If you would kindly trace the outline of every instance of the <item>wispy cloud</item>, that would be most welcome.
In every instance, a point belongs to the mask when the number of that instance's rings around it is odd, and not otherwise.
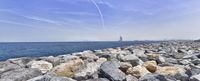
[[[5,23],[10,24],[23,26],[34,27],[33,25],[21,23],[13,21],[4,20],[0,20],[0,23]]]
[[[33,20],[38,21],[44,22],[57,25],[62,25],[62,24],[54,20],[49,19],[35,16],[24,16],[25,18]]]
[[[56,11],[53,13],[59,14],[63,14],[72,15],[76,15],[85,16],[83,15],[88,16],[98,16],[98,15],[93,13],[87,12],[72,12],[60,11]]]

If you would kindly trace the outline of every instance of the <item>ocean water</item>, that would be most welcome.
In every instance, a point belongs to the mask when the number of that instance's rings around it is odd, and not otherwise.
[[[138,44],[143,44],[152,43],[152,41],[128,41],[126,42],[27,42],[9,43],[0,43],[0,61],[6,60],[10,58],[27,57],[32,57],[49,56],[55,56],[65,54],[69,54],[75,52],[80,52],[86,50],[95,50],[108,48],[119,47]]]

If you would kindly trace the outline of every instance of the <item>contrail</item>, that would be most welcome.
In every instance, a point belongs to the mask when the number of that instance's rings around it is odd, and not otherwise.
[[[105,23],[103,15],[100,8],[94,0],[90,0],[95,6],[97,9],[99,13],[101,20],[101,24],[104,31],[105,29]]]

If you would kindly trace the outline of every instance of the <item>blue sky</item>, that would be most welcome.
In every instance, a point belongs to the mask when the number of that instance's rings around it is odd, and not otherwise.
[[[126,40],[151,40],[174,39],[196,39],[200,38],[200,22],[200,0],[0,0],[0,42],[8,42],[23,41],[27,42],[34,41],[101,41],[110,40],[108,41],[118,40],[121,34]],[[97,8],[99,8],[102,15],[101,16]]]

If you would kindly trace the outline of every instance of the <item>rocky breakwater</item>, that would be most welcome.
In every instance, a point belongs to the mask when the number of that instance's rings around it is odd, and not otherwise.
[[[105,49],[101,50],[87,51],[76,53],[56,56],[56,57],[51,56],[47,57],[37,57],[33,58],[29,57],[10,59],[6,61],[0,62],[0,81],[200,81],[200,43],[196,42],[189,41],[185,42],[175,41],[169,42],[164,42],[149,44],[144,44],[124,47],[112,48]]]

